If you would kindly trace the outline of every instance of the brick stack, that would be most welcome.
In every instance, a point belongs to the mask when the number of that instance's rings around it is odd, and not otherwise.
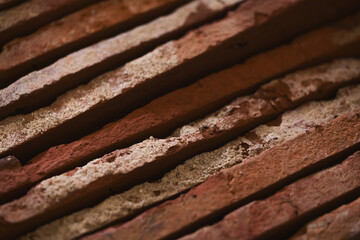
[[[0,151],[0,236],[5,239],[225,239],[355,239],[360,236],[358,220],[360,188],[360,59],[360,2],[353,0],[338,1],[334,0],[162,0],[140,1],[114,0],[92,1],[16,1],[0,1]]]

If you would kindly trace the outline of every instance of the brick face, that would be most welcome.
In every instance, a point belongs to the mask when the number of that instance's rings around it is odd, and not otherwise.
[[[114,195],[92,208],[85,209],[56,220],[39,228],[35,231],[25,236],[29,238],[42,239],[48,239],[75,238],[80,236],[85,233],[92,232],[115,221],[119,221],[132,216],[144,209],[152,205],[168,199],[201,183],[221,170],[243,162],[249,158],[254,156],[285,141],[304,133],[316,125],[320,125],[332,120],[339,115],[352,112],[357,106],[360,99],[360,85],[355,86],[351,86],[341,89],[334,100],[313,102],[304,105],[292,111],[284,113],[280,118],[280,124],[271,124],[261,125],[244,135],[214,151],[197,155],[187,160],[169,172],[156,182],[146,182],[138,185],[127,191]],[[185,126],[177,131],[178,132],[191,126]],[[276,119],[274,123],[279,122]]]
[[[88,1],[84,0],[30,0],[12,8],[2,11],[0,15],[0,43],[1,45],[13,38],[17,37],[36,29],[38,27],[47,23],[48,22],[89,4],[96,2],[98,0],[92,0]]]
[[[312,221],[307,224],[296,234],[289,239],[294,240],[300,240],[304,239],[308,240],[325,239],[333,240],[340,239],[355,239],[359,238],[360,234],[359,215],[360,217],[360,198],[354,201],[324,215]]]
[[[0,82],[0,86],[5,86],[32,71],[36,68],[44,67],[50,62],[66,55],[71,52],[103,39],[113,36],[122,31],[128,30],[162,14],[167,13],[174,9],[186,0],[160,0],[144,1],[108,0],[97,3],[68,15],[41,28],[29,35],[11,41],[4,45],[0,57],[0,73],[3,77]],[[124,63],[126,59],[122,59]],[[160,39],[157,43],[161,42]]]
[[[0,0],[0,238],[28,240],[99,239],[313,239],[355,239],[359,238],[360,152],[360,0],[98,0]]]
[[[263,200],[255,201],[236,210],[228,215],[222,220],[214,225],[207,227],[201,229],[195,233],[184,237],[183,240],[200,239],[254,239],[261,238],[268,239],[279,238],[289,232],[289,229],[296,227],[296,220],[305,216],[311,214],[328,205],[333,201],[338,201],[343,198],[344,199],[351,194],[355,195],[360,189],[360,152],[357,152],[342,163],[333,167],[318,172],[314,174],[299,180],[287,186],[275,194]],[[322,236],[317,239],[327,239]]]
[[[182,195],[178,198],[167,202],[149,210],[123,225],[112,227],[89,238],[97,239],[109,236],[115,238],[126,236],[132,239],[141,239],[143,235],[150,239],[155,239],[173,236],[189,228],[194,224],[199,223],[211,215],[218,214],[224,209],[234,204],[245,201],[253,195],[277,185],[281,184],[287,179],[306,172],[304,169],[314,168],[318,165],[330,160],[348,149],[358,146],[360,138],[359,132],[353,130],[360,128],[359,114],[338,117],[330,123],[313,129],[307,133],[264,152],[250,159],[244,163],[224,170],[197,187]]]
[[[71,90],[58,98],[56,102],[49,106],[42,108],[24,116],[5,119],[3,123],[10,122],[12,126],[5,126],[12,132],[11,137],[17,139],[15,145],[13,140],[6,139],[6,146],[1,145],[1,154],[8,155],[18,152],[27,156],[45,149],[54,144],[59,143],[59,139],[66,141],[83,134],[93,126],[98,126],[120,114],[130,111],[134,107],[145,103],[157,95],[190,82],[206,73],[211,69],[215,70],[236,62],[255,52],[279,43],[342,13],[334,10],[333,7],[339,7],[343,4],[344,12],[354,4],[359,5],[358,1],[349,1],[353,4],[342,1],[332,5],[321,0],[314,1],[306,0],[290,1],[279,0],[275,2],[249,1],[244,3],[231,14],[217,22],[200,27],[175,41],[171,41],[155,49],[142,57],[128,63],[123,67],[95,78],[90,83]],[[39,89],[38,96],[31,99],[35,101],[43,100],[40,91],[47,94],[52,91],[43,89],[44,81],[53,86],[51,78],[40,75],[30,80],[31,84],[17,88],[16,91],[5,90],[1,93],[7,103],[1,102],[3,107],[8,106],[9,101],[21,98],[24,92]],[[86,61],[82,59],[76,65],[69,62],[64,62],[64,68],[56,68],[52,75],[60,74],[63,69],[74,69]],[[254,12],[261,12],[269,17],[258,21]],[[306,21],[297,22],[295,19],[303,18],[304,10],[307,14]],[[238,43],[243,41],[252,43],[240,48]],[[21,130],[16,131],[16,125],[22,125]],[[62,88],[58,86],[51,88],[55,91]],[[255,39],[267,39],[260,42]],[[266,38],[270,32],[272,37]]]
[[[335,24],[318,29],[295,39],[290,45],[286,45],[250,58],[245,64],[237,65],[202,79],[188,87],[177,90],[155,100],[144,107],[137,110],[123,118],[106,126],[102,129],[70,144],[55,146],[31,160],[29,164],[15,171],[1,175],[2,180],[0,190],[1,199],[9,199],[19,190],[24,191],[37,181],[85,163],[108,152],[140,140],[150,135],[166,135],[174,128],[214,110],[219,106],[234,96],[246,93],[260,84],[276,76],[311,63],[316,63],[336,57],[347,56],[357,52],[356,46],[358,42],[358,37],[351,38],[348,42],[339,44],[331,40],[340,35],[355,35],[360,15],[354,15]],[[349,28],[338,28],[339,25],[352,26]],[[18,150],[13,153],[20,155]],[[40,166],[47,166],[45,170]],[[261,69],[261,73],[256,69]]]

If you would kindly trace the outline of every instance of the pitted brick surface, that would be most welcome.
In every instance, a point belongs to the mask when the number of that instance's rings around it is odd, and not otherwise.
[[[360,224],[359,220],[360,212],[360,198],[348,204],[341,207],[322,216],[310,222],[305,226],[295,235],[289,239],[294,240],[313,240],[324,239],[328,240],[349,239],[358,239],[360,236]]]
[[[167,16],[161,17],[141,26],[112,38],[100,42],[96,44],[73,53],[59,60],[53,64],[43,69],[31,73],[23,77],[4,89],[0,90],[0,117],[6,116],[18,108],[25,107],[35,104],[32,95],[48,92],[47,88],[52,85],[59,84],[70,76],[74,86],[76,82],[81,83],[80,71],[89,71],[98,64],[114,56],[121,55],[125,58],[129,51],[147,44],[152,41],[157,41],[176,31],[184,30],[205,20],[209,19],[218,13],[223,11],[227,8],[243,0],[233,1],[228,1],[222,4],[217,0],[205,1],[199,0],[190,3],[178,9],[173,13]],[[147,79],[152,78],[161,73],[179,64],[176,48],[170,44],[161,51],[156,51],[127,65],[124,68],[102,77],[103,85],[112,86],[108,91],[112,93],[104,96],[104,100],[109,100],[122,92],[124,88],[128,88],[133,87]],[[199,15],[203,8],[208,9],[196,19],[192,18],[193,15]],[[121,78],[117,80],[106,79],[107,77]],[[48,97],[53,98],[54,92],[50,92]],[[116,81],[122,86],[115,88]],[[6,62],[11,62],[5,57]],[[88,105],[93,104],[97,104],[89,102]]]
[[[107,195],[107,188],[114,188],[118,189],[132,184],[132,173],[137,180],[148,177],[176,164],[191,154],[195,154],[205,150],[212,146],[216,140],[219,144],[244,131],[264,120],[281,112],[298,105],[307,100],[321,97],[321,92],[333,92],[337,87],[350,82],[359,81],[360,69],[360,61],[351,59],[343,59],[327,64],[297,72],[280,79],[275,80],[263,86],[253,95],[242,97],[202,120],[193,123],[182,128],[169,138],[165,139],[150,139],[126,149],[118,150],[106,155],[102,158],[93,160],[86,165],[64,174],[43,181],[30,190],[26,196],[0,207],[1,215],[5,223],[3,228],[6,232],[6,223],[13,227],[35,226],[47,218],[47,211],[57,211],[58,216],[64,214],[64,209],[73,209],[72,204],[82,198],[89,202]]]
[[[347,158],[343,163],[316,173],[299,180],[285,187],[280,191],[273,195],[263,200],[255,201],[236,210],[227,215],[224,219],[211,226],[205,227],[181,239],[185,240],[212,239],[216,240],[225,239],[275,239],[285,235],[289,228],[293,227],[293,222],[302,217],[324,207],[336,199],[346,199],[346,195],[354,193],[360,189],[360,152],[356,152],[355,154]],[[326,237],[318,235],[318,239],[330,239]],[[344,229],[344,232],[350,233],[349,229]],[[339,240],[345,238],[335,238]]]
[[[141,239],[144,235],[148,239],[157,239],[172,236],[209,216],[219,214],[223,209],[240,202],[263,190],[281,182],[285,179],[300,173],[306,168],[314,167],[322,162],[328,161],[334,156],[350,148],[360,145],[360,134],[357,130],[360,126],[360,112],[354,114],[341,116],[326,124],[320,125],[293,139],[276,146],[257,155],[240,164],[224,170],[209,179],[176,199],[168,201],[141,214],[137,217],[121,225],[114,226],[97,234],[91,235],[86,239],[93,239],[118,238],[123,235],[130,239]]]
[[[324,27],[304,35],[296,39],[292,43],[258,55],[250,59],[245,63],[209,76],[187,87],[168,94],[135,111],[119,121],[110,124],[98,131],[70,144],[57,146],[52,148],[35,158],[28,164],[14,172],[1,174],[0,195],[3,199],[9,196],[18,189],[29,187],[40,180],[75,166],[83,164],[107,151],[111,151],[152,134],[171,129],[178,124],[193,120],[224,102],[232,96],[245,93],[254,86],[278,75],[304,65],[338,56],[345,56],[356,51],[356,44],[358,45],[360,34],[357,38],[356,30],[360,25],[360,15],[355,15],[336,24]],[[353,36],[345,45],[335,45],[332,39],[342,35]],[[348,28],[338,28],[343,25]]]
[[[43,226],[23,237],[22,239],[53,239],[74,238],[130,216],[140,210],[153,204],[167,199],[201,183],[211,176],[223,169],[230,167],[262,152],[284,141],[289,140],[305,132],[314,126],[323,124],[342,114],[360,110],[360,85],[341,88],[335,100],[308,103],[292,111],[284,113],[281,117],[281,122],[279,126],[261,125],[245,135],[212,152],[200,154],[186,161],[168,173],[158,181],[152,182],[147,182],[139,185],[126,192],[112,196],[95,207],[82,210]]]
[[[25,37],[14,40],[4,45],[3,49],[0,56],[0,69],[4,71],[22,63],[46,53],[52,50],[82,38],[101,30],[105,29],[119,23],[128,21],[129,19],[136,18],[137,16],[175,1],[165,0],[146,1],[106,0],[80,10],[52,23]],[[48,41],[50,37],[53,41]]]
[[[96,0],[36,0],[30,0],[12,8],[4,10],[0,12],[0,44],[2,44],[6,41],[23,34],[25,34],[20,31],[29,31],[29,28],[34,29],[34,27],[43,25],[50,21],[66,14],[81,7],[92,3],[98,1]]]
[[[32,71],[32,65],[42,65],[45,60],[49,61],[64,56],[72,50],[78,49],[125,30],[131,29],[135,23],[140,24],[159,12],[168,12],[186,1],[184,0],[130,1],[126,0],[107,0],[98,3],[81,10],[52,23],[25,37],[13,40],[4,46],[0,56],[0,74],[4,75],[9,82],[16,77]],[[98,57],[92,62],[87,62],[79,65],[76,72],[79,76],[72,76],[73,80],[81,77],[78,71],[83,68],[88,69],[108,58],[118,55],[116,60],[112,60],[118,66],[135,56],[140,56],[147,51],[143,48],[150,49],[170,38],[171,34],[184,32],[192,26],[208,20],[243,0],[229,0],[221,4],[216,0],[206,1],[198,0],[179,10],[170,16],[138,28],[134,31],[119,36],[112,40],[105,41],[107,52],[102,52],[98,49]],[[50,70],[63,66],[58,62],[27,77],[23,77],[21,86],[26,86],[23,82],[27,79],[34,78],[34,75],[49,78],[48,82],[59,81],[70,74],[75,74],[64,68],[62,74],[51,79]],[[65,57],[62,61],[69,61],[73,63],[82,62],[81,54],[88,55],[90,49],[79,54],[74,54],[70,57]],[[96,77],[95,73],[86,78]],[[45,87],[47,82],[42,80]],[[129,51],[135,52],[129,55]]]
[[[21,147],[22,154],[29,154],[30,149],[42,149],[46,146],[36,144],[40,135],[44,136],[41,141],[49,145],[57,140],[50,137],[49,130],[56,131],[59,137],[66,138],[65,132],[75,125],[74,131],[89,128],[82,119],[93,114],[91,118],[91,124],[98,124],[109,116],[113,116],[115,111],[120,113],[122,109],[131,108],[132,104],[139,104],[152,98],[152,95],[192,79],[187,79],[186,72],[191,76],[195,74],[200,74],[214,67],[220,68],[222,64],[229,64],[239,58],[276,43],[281,39],[285,39],[333,16],[332,5],[325,9],[330,12],[321,11],[322,17],[316,9],[324,4],[328,6],[328,2],[304,0],[291,1],[279,0],[270,2],[257,0],[247,1],[231,14],[222,20],[199,28],[176,41],[171,41],[140,58],[127,64],[123,67],[103,75],[82,86],[68,92],[57,99],[51,106],[43,108],[26,115],[11,117],[2,121],[1,126],[10,130],[11,126],[4,126],[11,122],[13,126],[21,124],[23,126],[21,130],[11,129],[12,136],[17,135],[16,143],[9,139],[5,139],[1,144],[1,154],[8,154]],[[250,40],[253,34],[247,35],[249,29],[255,29],[266,36],[266,31],[272,31],[272,38],[266,38],[269,42],[256,42],[248,48],[231,48],[239,38]],[[311,15],[296,28],[291,26],[291,18],[297,18],[297,13],[302,16],[303,11],[308,8],[306,12]],[[201,65],[195,72],[190,70],[195,67],[201,57],[207,59],[205,66]],[[73,69],[77,66],[68,63],[63,63],[65,68]],[[219,56],[210,58],[211,54],[221,54],[226,57],[220,61]],[[35,81],[28,85],[31,90],[40,84]],[[259,21],[258,12],[268,16]],[[139,88],[148,94],[144,95],[138,95]],[[19,95],[13,92],[9,95],[15,98]],[[53,72],[54,76],[61,69],[57,69]],[[83,59],[85,61],[90,56],[85,55]],[[284,25],[280,30],[279,26],[280,22]],[[25,88],[18,92],[28,92]],[[335,4],[344,4],[343,0]],[[287,21],[280,21],[283,16]],[[180,71],[186,69],[190,71]]]

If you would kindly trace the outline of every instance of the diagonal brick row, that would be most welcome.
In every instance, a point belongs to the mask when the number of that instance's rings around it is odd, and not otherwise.
[[[156,89],[158,93],[176,85],[184,84],[205,73],[210,68],[218,69],[245,57],[250,54],[289,38],[320,23],[335,17],[344,12],[334,11],[337,5],[331,5],[320,0],[310,4],[310,0],[299,0],[292,2],[277,0],[271,3],[257,0],[244,3],[235,11],[221,21],[199,28],[176,41],[171,41],[145,56],[127,64],[123,67],[95,79],[97,89],[105,84],[112,87],[100,99],[107,102],[124,96],[121,102],[129,101],[126,105],[134,104],[133,100],[139,102],[145,96],[139,96],[135,99],[129,97],[124,97],[128,91],[140,91],[140,85],[148,85],[143,90],[150,96]],[[123,52],[129,52],[134,43],[140,45],[160,36],[170,34],[186,23],[190,15],[188,9],[178,14],[148,28],[142,28],[128,35],[109,39],[71,54],[44,69],[37,71],[25,76],[1,91],[2,101],[0,101],[0,118],[6,117],[18,109],[34,108],[50,101],[56,96],[69,89],[100,73],[102,69],[108,65],[116,66],[117,61],[116,57]],[[206,6],[212,10],[208,15],[213,15],[212,11],[224,9],[228,5],[233,5],[233,0],[228,4],[220,4],[215,0]],[[274,36],[262,42],[256,41],[253,37],[259,38],[261,34],[267,35],[270,30]],[[307,12],[307,20],[295,25],[297,14],[302,16],[303,12]],[[240,48],[235,46],[240,42],[252,42]],[[257,13],[260,12],[268,17],[259,19]],[[318,7],[322,8],[321,15],[315,12]],[[98,99],[85,109],[90,108],[97,104]],[[138,39],[136,35],[145,36],[144,40]],[[196,6],[192,6],[192,11],[198,11]],[[349,8],[351,4],[345,4],[344,8]],[[358,2],[353,0],[346,0],[340,4],[350,1]],[[163,31],[169,27],[171,31]]]
[[[180,125],[197,118],[215,109],[235,96],[247,93],[256,86],[274,77],[306,65],[312,64],[336,57],[350,55],[359,53],[359,38],[356,30],[360,25],[360,15],[354,15],[335,24],[324,27],[304,35],[296,39],[292,43],[258,55],[250,59],[245,63],[206,77],[185,88],[177,90],[155,100],[144,107],[115,122],[108,125],[102,129],[70,144],[62,145],[54,147],[33,159],[26,166],[15,169],[11,172],[0,172],[1,181],[0,186],[0,203],[9,200],[17,194],[23,193],[38,181],[71,169],[106,153],[143,139],[150,135],[162,136],[167,134]],[[340,41],[341,36],[349,36],[346,41]],[[17,151],[13,151],[17,156],[22,155]],[[24,144],[19,138],[16,143]]]
[[[26,34],[47,23],[58,18],[92,3],[93,3],[99,0],[31,0],[23,3],[12,8],[4,10],[0,12],[0,46],[6,42],[16,37]]]
[[[348,239],[358,239],[360,236],[360,226],[359,222],[360,210],[360,198],[352,202],[326,214],[308,223],[296,234],[289,239],[294,240],[310,240],[325,239],[329,240]]]
[[[211,226],[205,227],[181,239],[186,240],[204,239],[208,240],[213,239],[241,239],[245,240],[250,239],[281,239],[289,235],[302,223],[313,216],[325,211],[333,206],[342,202],[352,195],[360,195],[360,150],[349,157],[342,163],[328,169],[323,170],[299,180],[285,187],[280,191],[264,200],[254,201],[226,215],[224,219]],[[327,239],[322,236],[317,239]]]
[[[6,88],[0,91],[0,95],[2,99],[0,106],[0,118],[3,118],[20,108],[28,108],[33,109],[52,99],[65,91],[120,65],[134,57],[139,56],[176,35],[184,32],[192,27],[205,21],[210,20],[227,9],[242,1],[243,0],[230,0],[220,3],[216,0],[206,1],[198,0],[181,7],[174,12],[166,16],[158,18],[146,24],[137,27],[129,31],[75,52],[40,70],[31,73],[21,78]],[[202,13],[204,7],[209,10]],[[114,72],[115,77],[120,70]],[[116,76],[121,78],[126,76]],[[132,81],[131,78],[126,81]]]
[[[124,31],[162,14],[170,11],[186,1],[184,0],[157,0],[147,1],[105,0],[87,7],[46,25],[30,35],[10,41],[4,45],[0,54],[0,74],[2,78],[0,83],[0,87],[4,87],[29,72],[46,65],[50,62],[75,50],[120,32]]]
[[[255,94],[239,98],[215,113],[202,120],[185,127],[168,139],[155,139],[151,138],[128,148],[115,151],[99,159],[95,159],[84,166],[63,174],[43,181],[30,190],[24,197],[4,205],[0,209],[3,220],[0,230],[6,234],[12,229],[21,229],[25,231],[55,217],[94,203],[109,195],[109,188],[116,192],[166,171],[192,155],[205,151],[222,144],[238,135],[286,110],[297,106],[308,100],[320,98],[334,92],[340,86],[354,82],[359,82],[360,72],[360,60],[344,59],[295,73],[262,86]]]
[[[191,32],[179,40],[170,42],[112,72],[103,75],[93,80],[88,84],[68,92],[60,97],[57,101],[50,106],[31,113],[26,117],[22,116],[12,117],[1,122],[3,126],[10,122],[8,129],[20,124],[27,126],[16,131],[17,127],[11,130],[11,138],[15,137],[16,141],[28,141],[27,146],[20,149],[13,146],[14,140],[5,139],[1,145],[1,154],[9,155],[11,151],[18,151],[28,156],[30,149],[44,150],[52,144],[69,140],[87,132],[90,128],[108,121],[109,118],[115,118],[118,114],[122,114],[164,92],[189,82],[207,73],[209,69],[216,70],[245,57],[255,51],[259,51],[291,37],[298,33],[338,16],[346,11],[334,11],[338,8],[348,9],[352,4],[348,4],[344,1],[336,1],[331,4],[327,1],[318,0],[314,1],[306,0],[289,1],[281,0],[266,2],[258,0],[246,1],[235,11],[222,20],[205,26]],[[1,92],[1,109],[5,109],[22,97],[30,93],[31,99],[23,104],[33,104],[43,101],[46,95],[54,99],[54,92],[61,90],[64,85],[54,85],[44,74],[31,79],[31,83],[10,91],[11,85]],[[79,65],[66,62],[63,67],[56,68],[50,75],[57,75],[65,69],[76,69]],[[39,139],[28,142],[32,138],[41,132],[43,138],[40,146]],[[295,20],[301,18],[306,20],[299,22]],[[240,47],[245,41],[247,46]],[[358,9],[352,5],[351,10]],[[36,129],[29,125],[37,125]],[[271,32],[272,38],[267,37]],[[354,4],[360,4],[357,0]],[[83,58],[81,62],[86,62]]]
[[[125,236],[129,239],[141,239],[144,235],[148,239],[173,238],[189,232],[217,217],[221,216],[227,211],[235,206],[246,203],[264,194],[275,190],[287,184],[293,179],[306,175],[311,171],[319,169],[323,166],[340,159],[348,152],[360,148],[360,111],[353,114],[340,116],[329,123],[314,128],[306,133],[263,152],[249,159],[242,164],[226,169],[174,200],[170,200],[143,213],[137,217],[121,225],[115,225],[97,234],[88,237],[87,239],[117,239]]]
[[[360,99],[360,85],[355,85],[341,89],[334,100],[308,103],[292,111],[287,112],[282,115],[279,120],[262,125],[233,141],[212,152],[199,154],[189,159],[166,174],[160,179],[156,181],[143,183],[134,187],[129,190],[119,194],[112,196],[94,207],[85,209],[56,220],[39,228],[35,231],[22,237],[22,239],[72,239],[93,231],[117,221],[123,220],[134,215],[142,210],[176,195],[193,187],[201,183],[221,170],[242,162],[249,158],[284,141],[289,140],[307,131],[314,126],[323,124],[335,118],[339,115],[352,112],[360,109],[359,103]]]

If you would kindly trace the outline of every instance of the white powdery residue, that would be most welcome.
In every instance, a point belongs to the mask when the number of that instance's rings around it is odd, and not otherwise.
[[[354,59],[339,59],[327,64],[296,72],[296,73],[288,75],[281,80],[288,86],[291,93],[291,100],[294,101],[312,92],[316,91],[318,85],[322,82],[327,82],[332,83],[341,82],[345,80],[352,79],[359,77],[360,73],[360,60]]]
[[[144,81],[144,80],[152,78],[157,75],[163,73],[172,68],[178,65],[180,62],[177,56],[177,50],[175,46],[173,41],[168,42],[168,43],[157,48],[153,51],[129,63],[124,66],[124,74],[130,76],[135,83]]]
[[[240,137],[233,141],[214,151],[200,154],[193,157],[166,174],[160,180],[153,182],[147,182],[138,185],[125,192],[113,196],[92,208],[85,209],[54,221],[39,228],[35,231],[22,237],[22,239],[52,239],[75,238],[80,236],[85,233],[93,231],[110,223],[128,216],[140,209],[162,200],[166,199],[201,183],[221,170],[242,162],[248,158],[258,154],[260,152],[272,147],[279,143],[289,140],[297,136],[316,124],[320,124],[328,121],[333,118],[335,114],[350,112],[360,107],[360,85],[341,88],[335,100],[308,103],[296,109],[283,114],[280,126],[272,126],[262,125],[251,131],[261,140],[261,144],[257,143],[252,140],[245,137]],[[156,143],[150,141],[160,141],[155,139],[150,139],[149,144]]]

